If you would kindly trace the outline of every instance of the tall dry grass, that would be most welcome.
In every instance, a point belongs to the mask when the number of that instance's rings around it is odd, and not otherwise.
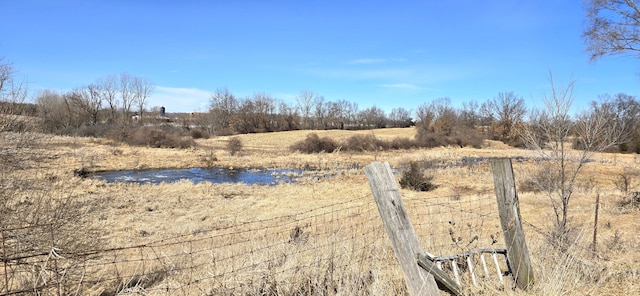
[[[425,249],[443,255],[491,244],[491,236],[498,237],[495,226],[497,212],[492,198],[493,184],[487,157],[521,157],[514,165],[517,181],[533,177],[537,167],[529,151],[511,148],[488,140],[482,149],[450,147],[386,151],[303,154],[282,149],[306,137],[310,132],[294,131],[281,133],[238,135],[244,146],[241,153],[231,156],[226,146],[230,137],[198,138],[194,147],[187,149],[158,149],[128,146],[101,139],[50,137],[37,142],[38,148],[48,151],[47,157],[31,163],[29,168],[3,175],[4,180],[40,176],[52,196],[74,199],[88,205],[100,201],[98,209],[86,210],[82,224],[101,230],[92,242],[99,242],[100,250],[134,246],[132,249],[109,252],[91,259],[94,265],[75,270],[85,277],[84,294],[168,294],[167,289],[178,294],[243,295],[400,295],[407,293],[373,204],[367,204],[367,214],[353,214],[346,220],[326,218],[327,223],[293,224],[284,217],[338,205],[354,198],[373,203],[362,167],[373,161],[388,161],[394,167],[402,169],[412,162],[430,162],[433,181],[439,187],[429,192],[401,191]],[[624,194],[615,187],[614,178],[626,167],[636,167],[638,162],[634,155],[597,154],[578,181],[579,185],[570,212],[575,230],[574,243],[562,252],[549,237],[552,211],[547,200],[535,192],[520,191],[520,206],[537,283],[528,291],[504,289],[489,285],[469,289],[472,294],[553,295],[579,295],[592,294],[631,295],[640,293],[638,282],[639,246],[638,209],[619,206]],[[102,181],[74,177],[72,171],[83,168],[89,171],[128,169],[183,168],[201,166],[322,169],[332,178],[317,178],[317,173],[305,175],[296,184],[281,184],[275,187],[182,182],[156,185],[107,184]],[[313,131],[320,136],[342,141],[356,134],[373,134],[378,138],[413,137],[416,130],[409,128],[368,131]],[[602,196],[596,254],[590,251],[595,194]],[[240,231],[252,222],[260,228],[230,237],[226,231]],[[460,244],[453,243],[449,228],[462,238]],[[15,193],[29,201],[28,190]],[[68,239],[82,238],[80,234],[70,234]],[[202,237],[201,243],[189,242]],[[190,250],[200,250],[197,257]],[[479,238],[468,244],[475,235]]]

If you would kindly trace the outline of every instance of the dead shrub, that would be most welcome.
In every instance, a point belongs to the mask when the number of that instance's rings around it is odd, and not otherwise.
[[[481,148],[485,138],[481,133],[471,129],[465,129],[457,130],[450,134],[444,134],[435,132],[424,126],[418,128],[415,138],[416,146],[426,148],[431,148],[445,146],[454,146],[464,147],[468,146],[476,148]]]
[[[344,141],[343,146],[347,151],[361,152],[366,151],[375,151],[379,150],[378,147],[384,146],[382,142],[373,135],[354,135]]]
[[[553,192],[559,188],[559,178],[556,172],[550,168],[551,164],[544,162],[540,162],[537,170],[531,171],[530,175],[524,177],[519,179],[518,184],[518,191],[525,192]]]
[[[210,134],[206,131],[201,129],[191,129],[189,132],[190,136],[194,139],[208,139],[210,138]]]
[[[549,231],[545,238],[549,244],[555,248],[562,253],[567,253],[572,247],[578,243],[580,234],[578,228],[574,227],[554,225]]]
[[[417,146],[415,141],[410,139],[411,138],[403,137],[396,137],[389,143],[390,149],[396,150],[400,150],[402,149],[406,150],[414,148]]]
[[[625,249],[624,244],[625,242],[622,236],[623,236],[621,232],[617,229],[616,229],[613,235],[605,240],[605,246],[607,247],[607,251],[613,252],[616,253],[620,253],[624,251]]]
[[[406,137],[397,137],[392,140],[386,140],[378,139],[375,135],[369,134],[371,135],[356,135],[352,136],[344,141],[342,145],[347,151],[360,152],[368,151],[391,150],[409,149],[417,147],[416,142]]]
[[[616,188],[626,195],[635,187],[634,180],[640,176],[640,171],[629,167],[625,167],[622,173],[617,176],[613,181]]]
[[[37,293],[34,288],[41,285],[43,279],[49,277],[48,268],[40,268],[40,263],[47,265],[53,257],[51,253],[47,260],[41,262],[39,252],[55,249],[66,258],[64,276],[58,281],[63,288],[68,279],[81,277],[73,267],[83,263],[84,258],[66,255],[76,254],[97,249],[100,245],[104,231],[99,223],[95,223],[95,217],[106,210],[106,196],[96,195],[91,192],[80,192],[76,189],[87,185],[86,180],[78,177],[72,177],[66,172],[50,171],[51,160],[56,153],[46,135],[30,133],[21,134],[0,132],[0,186],[0,229],[4,229],[3,243],[7,237],[6,249],[5,266],[9,265],[13,268],[7,275],[22,279],[14,281],[16,291],[25,288]],[[85,176],[89,173],[85,167],[74,171],[77,176]]]
[[[234,134],[235,134],[234,130],[230,128],[222,128],[224,129],[217,130],[213,133],[217,136],[230,136]]]
[[[105,124],[99,124],[95,125],[84,125],[78,128],[72,127],[68,127],[55,130],[55,133],[61,135],[98,138],[104,137],[108,135],[114,127],[113,125]]]
[[[430,191],[436,189],[438,185],[432,184],[433,176],[425,175],[424,170],[419,166],[417,162],[411,162],[408,169],[403,172],[401,178],[399,182],[402,188],[409,189],[417,191]]]
[[[290,146],[290,150],[308,154],[312,153],[316,153],[325,152],[330,153],[334,151],[339,147],[335,140],[327,137],[320,137],[315,133],[311,133],[303,140],[297,142]]]
[[[441,146],[441,137],[438,135],[434,133],[423,132],[419,132],[416,136],[416,142],[418,146],[425,148],[432,148],[436,147]]]
[[[460,147],[468,147],[466,146],[472,147],[478,149],[482,148],[482,146],[486,137],[481,133],[475,130],[469,129],[466,129],[459,131],[456,137],[457,138],[457,142]]]
[[[137,146],[146,146],[156,148],[182,148],[182,149],[191,147],[195,145],[195,143],[192,138],[184,136],[172,130],[166,130],[156,127],[139,127],[133,129],[124,140],[127,144]]]
[[[235,136],[230,138],[227,144],[227,149],[231,156],[235,155],[239,152],[243,150],[243,145],[242,141],[239,137]]]
[[[206,150],[204,155],[201,155],[200,159],[204,164],[205,167],[213,167],[215,162],[219,161],[218,160],[218,159],[213,148],[209,148],[211,149]]]
[[[633,191],[635,192],[630,192],[626,194],[624,198],[618,203],[620,207],[627,208],[631,208],[640,209],[640,191]]]

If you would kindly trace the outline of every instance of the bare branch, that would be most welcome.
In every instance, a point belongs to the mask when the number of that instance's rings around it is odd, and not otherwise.
[[[591,55],[590,59],[594,61],[605,55],[612,55],[625,53],[629,53],[640,56],[640,10],[635,0],[589,0],[585,2],[585,7],[587,14],[586,27],[582,34],[587,46],[587,51]]]

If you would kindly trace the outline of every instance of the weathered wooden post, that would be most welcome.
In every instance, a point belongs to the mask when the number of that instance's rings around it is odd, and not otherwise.
[[[405,208],[397,185],[391,169],[388,163],[375,162],[368,165],[364,168],[367,178],[387,233],[391,241],[394,253],[402,269],[408,290],[411,295],[439,295],[439,291],[433,276],[428,272],[420,267],[416,262],[416,255],[421,252],[421,248],[417,236],[408,216]]]
[[[491,159],[491,164],[493,175],[495,192],[497,199],[500,219],[507,249],[507,256],[518,288],[525,289],[534,283],[534,276],[530,261],[529,255],[522,226],[519,208],[519,203],[516,190],[512,164],[510,159]]]

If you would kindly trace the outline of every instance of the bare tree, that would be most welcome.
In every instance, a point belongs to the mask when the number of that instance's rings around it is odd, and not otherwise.
[[[0,58],[0,132],[7,131],[22,131],[24,128],[24,123],[18,115],[21,115],[25,106],[24,104],[28,95],[26,83],[22,81],[16,81],[14,77],[14,70],[11,64],[7,63],[4,63],[2,58]]]
[[[153,84],[149,80],[145,78],[139,77],[133,77],[132,84],[132,91],[133,101],[138,109],[138,114],[140,121],[142,121],[144,109],[146,105],[147,100],[151,92],[154,88]]]
[[[548,171],[543,175],[547,177],[543,180],[534,180],[547,194],[556,218],[556,228],[561,233],[565,233],[570,200],[572,196],[576,177],[586,161],[584,153],[576,155],[570,152],[570,145],[569,141],[570,133],[574,126],[569,111],[574,98],[573,91],[575,84],[574,80],[565,87],[558,89],[550,76],[549,78],[551,85],[551,97],[546,96],[542,99],[545,105],[545,110],[535,111],[527,128],[523,129],[522,137],[527,147],[533,149],[544,160],[548,160],[549,164],[543,168]],[[549,180],[556,180],[558,184]]]
[[[326,128],[333,129],[340,128],[344,126],[344,121],[342,121],[343,115],[343,110],[341,110],[340,104],[337,102],[330,101],[325,103],[326,117]]]
[[[68,116],[69,127],[78,128],[88,123],[89,116],[87,111],[88,109],[86,97],[87,97],[87,90],[84,88],[76,88],[64,94],[63,95],[63,101],[65,105],[65,109]]]
[[[236,133],[251,133],[255,132],[256,118],[254,117],[255,113],[255,107],[253,102],[250,98],[238,99],[238,106],[235,112],[231,113],[230,122],[230,126],[232,130]]]
[[[479,106],[477,101],[464,101],[462,108],[459,113],[459,117],[460,125],[466,128],[471,129],[475,129],[476,126],[480,124]]]
[[[389,116],[389,122],[391,123],[392,127],[398,127],[402,128],[411,126],[412,124],[411,112],[404,108],[399,107],[401,108],[393,108],[390,113]]]
[[[440,135],[448,136],[452,136],[456,131],[456,129],[458,118],[456,110],[451,106],[451,100],[447,97],[443,97],[432,101],[428,107],[431,111],[434,117],[433,119],[433,124],[432,128],[434,132]]]
[[[303,120],[303,126],[306,130],[311,128],[311,117],[310,119],[312,109],[315,104],[315,100],[317,96],[313,91],[307,90],[303,90],[296,98],[297,107],[299,110]]]
[[[618,123],[617,124],[625,129],[624,134],[628,136],[629,143],[620,143],[618,149],[622,152],[627,152],[632,151],[636,153],[640,153],[640,130],[638,129],[640,126],[640,104],[635,97],[623,93],[619,93],[614,96],[603,95],[599,98],[603,105],[606,104],[611,111],[612,114],[615,114],[615,119]]]
[[[14,70],[11,64],[7,63],[4,62],[4,58],[0,57],[0,91],[3,96],[1,98],[5,99],[4,98],[5,84],[13,79]]]
[[[526,112],[525,102],[523,98],[516,95],[512,92],[501,92],[497,96],[487,102],[487,106],[495,120],[493,124],[493,138],[505,142],[513,142],[517,136],[517,133],[512,129],[521,122]]]
[[[239,101],[237,110],[231,114],[231,125],[236,133],[249,133],[271,131],[273,130],[273,124],[275,120],[275,101],[266,94],[264,93],[256,93],[252,97],[248,97]]]
[[[300,128],[299,123],[300,125],[300,118],[297,108],[294,108],[281,100],[278,107],[280,116],[280,126],[279,130],[296,130]]]
[[[38,109],[39,116],[42,120],[42,130],[45,132],[52,132],[70,126],[69,117],[67,113],[65,103],[63,97],[57,92],[50,90],[44,90],[36,95],[36,102]]]
[[[426,103],[424,103],[420,105],[416,111],[416,115],[419,126],[425,129],[430,129],[430,126],[432,126],[434,121],[436,117],[435,111],[433,110],[432,106]]]
[[[102,97],[102,90],[100,86],[96,84],[91,84],[86,87],[85,98],[85,104],[87,112],[90,118],[91,125],[95,125],[99,123],[99,116],[102,105],[103,98]]]
[[[276,103],[274,99],[269,95],[265,93],[257,93],[253,95],[253,104],[254,102],[256,117],[255,115],[256,124],[255,128],[260,131],[273,131],[274,127],[276,107]]]
[[[385,112],[380,108],[376,106],[373,106],[359,112],[359,116],[361,120],[362,126],[364,129],[377,128],[385,128],[387,119]]]
[[[587,46],[587,50],[590,54],[591,61],[594,61],[605,55],[621,54],[626,52],[636,55],[640,55],[640,10],[635,0],[587,0],[584,3],[587,14],[586,27],[583,33],[583,38]]]
[[[576,148],[588,151],[604,151],[614,146],[627,142],[631,137],[632,130],[626,125],[631,123],[623,119],[618,112],[612,102],[606,101],[601,102],[593,102],[589,111],[582,114],[578,117],[575,128],[577,137],[575,142],[577,143]]]
[[[521,131],[521,136],[526,146],[536,152],[540,158],[542,173],[531,180],[539,186],[547,195],[555,215],[555,236],[561,239],[565,238],[568,230],[567,225],[571,199],[575,189],[576,179],[595,151],[602,151],[624,140],[625,136],[620,131],[620,126],[611,122],[613,115],[607,107],[597,107],[573,120],[570,110],[574,99],[575,80],[562,87],[556,85],[550,72],[551,95],[543,98],[545,108],[541,110],[534,110],[527,125]],[[571,140],[576,135],[582,142],[582,149],[572,149]]]
[[[79,87],[63,95],[64,102],[66,106],[68,115],[70,116],[71,125],[77,128],[83,125],[93,125],[97,124],[99,119],[98,117],[102,102],[100,94],[100,90],[98,86],[94,84],[84,87]]]
[[[359,107],[357,103],[355,102],[350,102],[346,100],[340,100],[339,103],[341,107],[342,113],[346,122],[347,127],[351,126],[355,124],[357,115],[359,112]]]
[[[122,116],[122,122],[125,124],[129,123],[131,119],[129,115],[130,115],[131,107],[133,103],[134,99],[133,92],[133,80],[132,76],[127,73],[122,73],[119,77],[119,89],[121,106]]]
[[[238,101],[232,93],[226,88],[217,89],[215,93],[211,95],[210,100],[210,112],[213,117],[213,130],[224,130],[230,128],[231,122],[231,116],[237,112],[239,107]]]
[[[326,121],[327,111],[324,96],[316,96],[315,100],[313,101],[314,107],[314,115],[315,129],[324,129],[326,128],[325,119]]]
[[[120,103],[118,99],[117,95],[119,91],[119,86],[118,77],[114,75],[110,75],[99,79],[95,84],[100,87],[99,88],[102,99],[107,105],[109,109],[110,113],[108,120],[109,122],[114,123],[117,118],[117,111]]]
[[[480,106],[479,111],[480,121],[480,125],[484,127],[488,127],[493,124],[495,120],[494,115],[489,105],[489,101],[484,101]]]

